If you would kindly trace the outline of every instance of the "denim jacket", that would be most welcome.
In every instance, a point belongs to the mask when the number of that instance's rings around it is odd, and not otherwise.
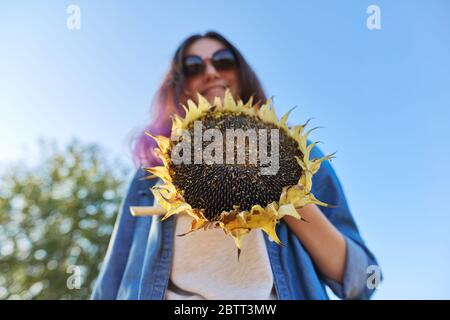
[[[319,170],[313,177],[313,194],[320,200],[333,205],[333,207],[319,207],[335,227],[343,234],[346,242],[346,261],[343,282],[339,283],[322,276],[301,242],[282,219],[276,226],[276,232],[285,247],[276,244],[264,235],[273,275],[275,289],[278,299],[287,300],[320,299],[329,299],[325,286],[328,286],[340,299],[369,299],[375,290],[368,286],[369,271],[378,266],[376,259],[364,243],[349,209],[340,183],[329,161],[324,161]],[[91,299],[164,299],[171,271],[174,235],[174,215],[162,222],[161,216],[141,217],[133,217],[129,210],[129,206],[152,206],[154,201],[150,188],[159,180],[139,180],[148,174],[143,169],[138,169],[128,188],[128,192],[121,205],[110,243],[92,294]],[[311,153],[311,158],[318,158],[323,156],[322,152],[315,146]]]

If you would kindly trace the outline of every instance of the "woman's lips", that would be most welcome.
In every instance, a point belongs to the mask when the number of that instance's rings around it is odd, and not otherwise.
[[[223,92],[225,89],[225,87],[220,85],[216,85],[218,86],[214,86],[209,88],[205,90],[204,90],[202,94],[206,94],[206,93],[218,91]]]

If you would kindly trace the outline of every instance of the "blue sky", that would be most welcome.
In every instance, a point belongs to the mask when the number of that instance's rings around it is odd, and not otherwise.
[[[376,294],[375,299],[450,299],[450,291],[447,268],[450,268],[450,213],[446,201],[450,195],[450,175],[445,167],[449,157],[448,128],[450,117],[450,4],[446,1],[357,1],[197,1],[2,1],[0,7],[0,165],[26,157],[31,163],[36,157],[37,138],[53,139],[63,145],[75,136],[85,142],[97,142],[122,158],[125,163],[131,164],[127,145],[131,132],[147,122],[152,97],[167,68],[173,52],[182,39],[191,34],[212,29],[222,33],[241,50],[260,78],[268,95],[273,96],[279,116],[294,106],[298,106],[291,115],[289,124],[298,124],[313,116],[312,124],[326,127],[315,132],[311,138],[326,142],[320,147],[327,153],[338,151],[332,163],[340,178],[354,216],[364,238],[377,257],[383,269],[385,280]],[[381,30],[370,30],[366,27],[367,7],[373,3],[381,8]],[[66,7],[72,3],[81,8],[81,30],[68,30]]]

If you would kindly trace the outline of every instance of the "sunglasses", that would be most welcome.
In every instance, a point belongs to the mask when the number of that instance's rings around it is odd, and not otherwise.
[[[234,55],[230,49],[225,48],[219,50],[214,53],[210,59],[211,63],[217,71],[230,70],[236,66],[236,60]],[[188,55],[183,58],[183,72],[185,77],[190,77],[198,75],[204,73],[206,66],[205,61],[209,59],[203,59],[199,56],[193,55]]]

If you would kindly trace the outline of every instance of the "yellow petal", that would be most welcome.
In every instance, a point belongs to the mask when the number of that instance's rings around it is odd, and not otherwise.
[[[311,204],[315,204],[320,205],[322,206],[327,207],[330,205],[319,200],[311,193],[309,193],[308,196],[308,203]]]
[[[222,108],[226,111],[236,111],[237,108],[236,103],[229,89],[228,88],[225,92],[224,101],[224,108]]]
[[[176,214],[192,209],[190,205],[186,203],[182,203],[175,207],[173,207],[170,209],[169,209],[165,215],[161,220],[162,221],[163,221],[173,215]]]
[[[242,237],[246,235],[250,230],[248,229],[239,228],[237,229],[233,229],[230,233],[230,234],[233,238],[236,246],[238,249],[238,260],[241,252],[241,249]]]
[[[319,143],[321,142],[319,141],[315,141],[317,142],[314,142],[308,145],[305,151],[304,158],[305,159],[309,159],[311,150]]]
[[[149,171],[153,174],[162,179],[165,181],[172,182],[172,179],[169,172],[167,168],[163,166],[155,166],[157,167],[148,168],[148,172]]]
[[[333,158],[336,152],[318,159],[316,159],[312,161],[311,170],[313,174],[317,172],[319,169],[322,162]]]
[[[258,205],[252,206],[252,208],[247,218],[247,222],[249,227],[253,229],[254,228],[260,228],[272,239],[277,243],[282,244],[278,237],[275,230],[276,225],[278,221],[277,217],[278,213],[275,207],[269,206],[265,209]]]
[[[291,203],[294,204],[302,199],[305,195],[304,189],[303,185],[295,185],[288,187],[284,187],[281,194],[279,204],[280,202],[280,206],[282,205]]]
[[[296,107],[291,108],[286,114],[284,114],[280,120],[279,125],[287,128],[287,120],[290,114]]]
[[[293,204],[289,203],[290,204],[286,204],[279,207],[278,211],[279,217],[280,219],[285,216],[288,215],[298,219],[301,220],[301,217],[297,210],[295,208]]]
[[[272,98],[271,98],[266,101],[266,103],[262,105],[258,112],[258,117],[263,121],[269,123],[277,124],[277,117],[275,112],[271,105],[272,103]]]
[[[248,101],[244,106],[244,107],[249,109],[252,108],[253,108],[253,96],[251,96]]]
[[[152,188],[150,189],[157,203],[162,207],[167,210],[170,210],[172,206],[172,204],[161,194],[161,190],[159,190],[155,188]]]
[[[193,219],[191,226],[191,230],[188,231],[182,234],[178,234],[177,236],[184,236],[200,229],[205,226],[205,224],[209,221],[205,220],[199,220]]]
[[[219,109],[223,109],[222,102],[220,97],[216,97],[215,96],[213,105],[217,107]]]
[[[170,139],[164,136],[155,136],[148,132],[146,132],[144,133],[154,139],[157,143],[159,148],[162,152],[166,153],[170,150],[171,144],[171,143]]]
[[[203,113],[207,111],[211,108],[211,106],[208,100],[199,93],[197,93],[198,101],[199,101],[198,106],[198,111],[201,113]]]
[[[184,125],[183,118],[182,118],[178,115],[177,114],[173,114],[172,117],[172,131],[170,132],[174,133],[176,130],[180,129],[184,129]]]
[[[223,227],[225,231],[229,232],[234,229],[244,228],[248,228],[248,225],[245,217],[246,213],[247,212],[240,212],[236,214],[236,212],[223,212],[220,217],[219,222]]]

